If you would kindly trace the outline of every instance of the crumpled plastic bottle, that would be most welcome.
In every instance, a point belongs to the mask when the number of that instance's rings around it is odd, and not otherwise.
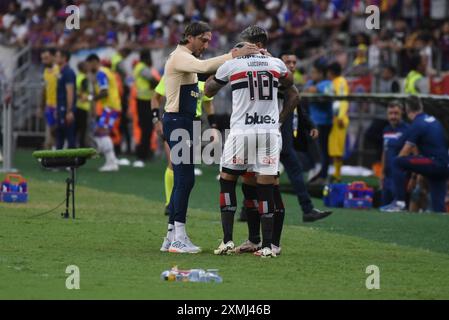
[[[161,280],[169,281],[186,282],[207,282],[222,283],[222,278],[218,274],[218,269],[207,269],[207,271],[201,269],[179,270],[176,266],[171,269],[163,271],[161,275]]]

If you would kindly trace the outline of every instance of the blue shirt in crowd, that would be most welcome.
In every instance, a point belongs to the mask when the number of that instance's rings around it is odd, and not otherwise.
[[[393,162],[398,155],[404,143],[403,138],[408,130],[409,126],[406,122],[401,122],[395,127],[388,125],[383,129],[383,141],[385,157],[385,166],[384,171],[387,178],[392,176],[392,170]]]
[[[332,125],[333,115],[332,106],[332,102],[311,102],[309,105],[310,116],[315,125]],[[319,81],[316,85],[311,79],[306,84],[306,88],[308,87],[315,86],[317,90],[317,93],[322,94],[332,94],[332,82],[328,80]]]
[[[445,165],[449,163],[448,146],[445,134],[445,131],[441,123],[434,117],[425,113],[421,113],[416,116],[409,129],[406,136],[406,142],[411,144],[417,146],[420,154],[425,157],[440,161],[441,163]]]

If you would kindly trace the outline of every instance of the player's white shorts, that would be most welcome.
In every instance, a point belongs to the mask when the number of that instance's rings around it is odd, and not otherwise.
[[[279,168],[280,154],[282,147],[282,135],[276,130],[268,130],[262,133],[236,133],[231,131],[225,143],[220,163],[220,171],[235,174],[247,172],[254,172],[260,175],[278,175]]]

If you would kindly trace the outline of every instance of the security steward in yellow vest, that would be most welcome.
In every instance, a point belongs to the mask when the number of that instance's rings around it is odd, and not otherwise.
[[[77,100],[75,117],[76,129],[76,138],[78,147],[83,148],[87,146],[86,141],[86,136],[88,125],[89,112],[91,108],[91,103],[88,99],[89,93],[89,88],[88,79],[86,75],[87,71],[85,62],[80,62],[77,67],[78,67],[78,72],[76,78],[76,84]]]
[[[154,93],[154,89],[157,85],[160,79],[160,74],[152,67],[151,50],[143,50],[140,54],[140,62],[135,65],[133,72],[137,93],[137,103],[138,123],[141,130],[141,137],[140,144],[137,146],[136,151],[137,161],[132,165],[135,167],[144,167],[144,161],[150,156],[150,139],[153,128],[151,105],[151,100]]]
[[[421,94],[425,94],[429,93],[429,87],[428,83],[425,78],[426,68],[426,61],[421,55],[417,54],[412,57],[410,64],[411,64],[411,70],[407,76],[405,80],[405,85],[404,92],[408,94],[414,95]]]

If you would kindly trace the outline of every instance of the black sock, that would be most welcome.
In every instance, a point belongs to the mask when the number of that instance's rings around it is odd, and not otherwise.
[[[220,194],[220,202],[221,218],[224,237],[223,238],[223,242],[226,243],[233,239],[233,231],[234,217],[236,210],[237,202],[235,189],[236,181],[232,181],[226,180],[220,178],[220,185],[221,189]]]
[[[283,226],[285,214],[284,204],[283,203],[279,187],[280,186],[276,185],[274,187],[274,193],[275,211],[273,221],[273,231],[272,242],[275,246],[279,247],[280,246],[280,242]]]
[[[261,215],[262,237],[262,246],[263,248],[267,247],[271,248],[273,229],[274,200],[273,189],[274,185],[271,184],[269,185],[258,184],[257,187],[258,198],[259,210],[259,214]]]
[[[243,183],[242,186],[242,191],[245,197],[244,204],[247,217],[248,233],[249,234],[248,239],[253,243],[258,244],[260,241],[260,215],[258,210],[257,191],[257,187],[253,186]]]
[[[260,232],[260,224],[261,222],[260,215],[257,208],[253,208],[249,209],[247,207],[247,216],[248,234],[249,234],[248,238],[252,243],[257,244],[261,241]]]

